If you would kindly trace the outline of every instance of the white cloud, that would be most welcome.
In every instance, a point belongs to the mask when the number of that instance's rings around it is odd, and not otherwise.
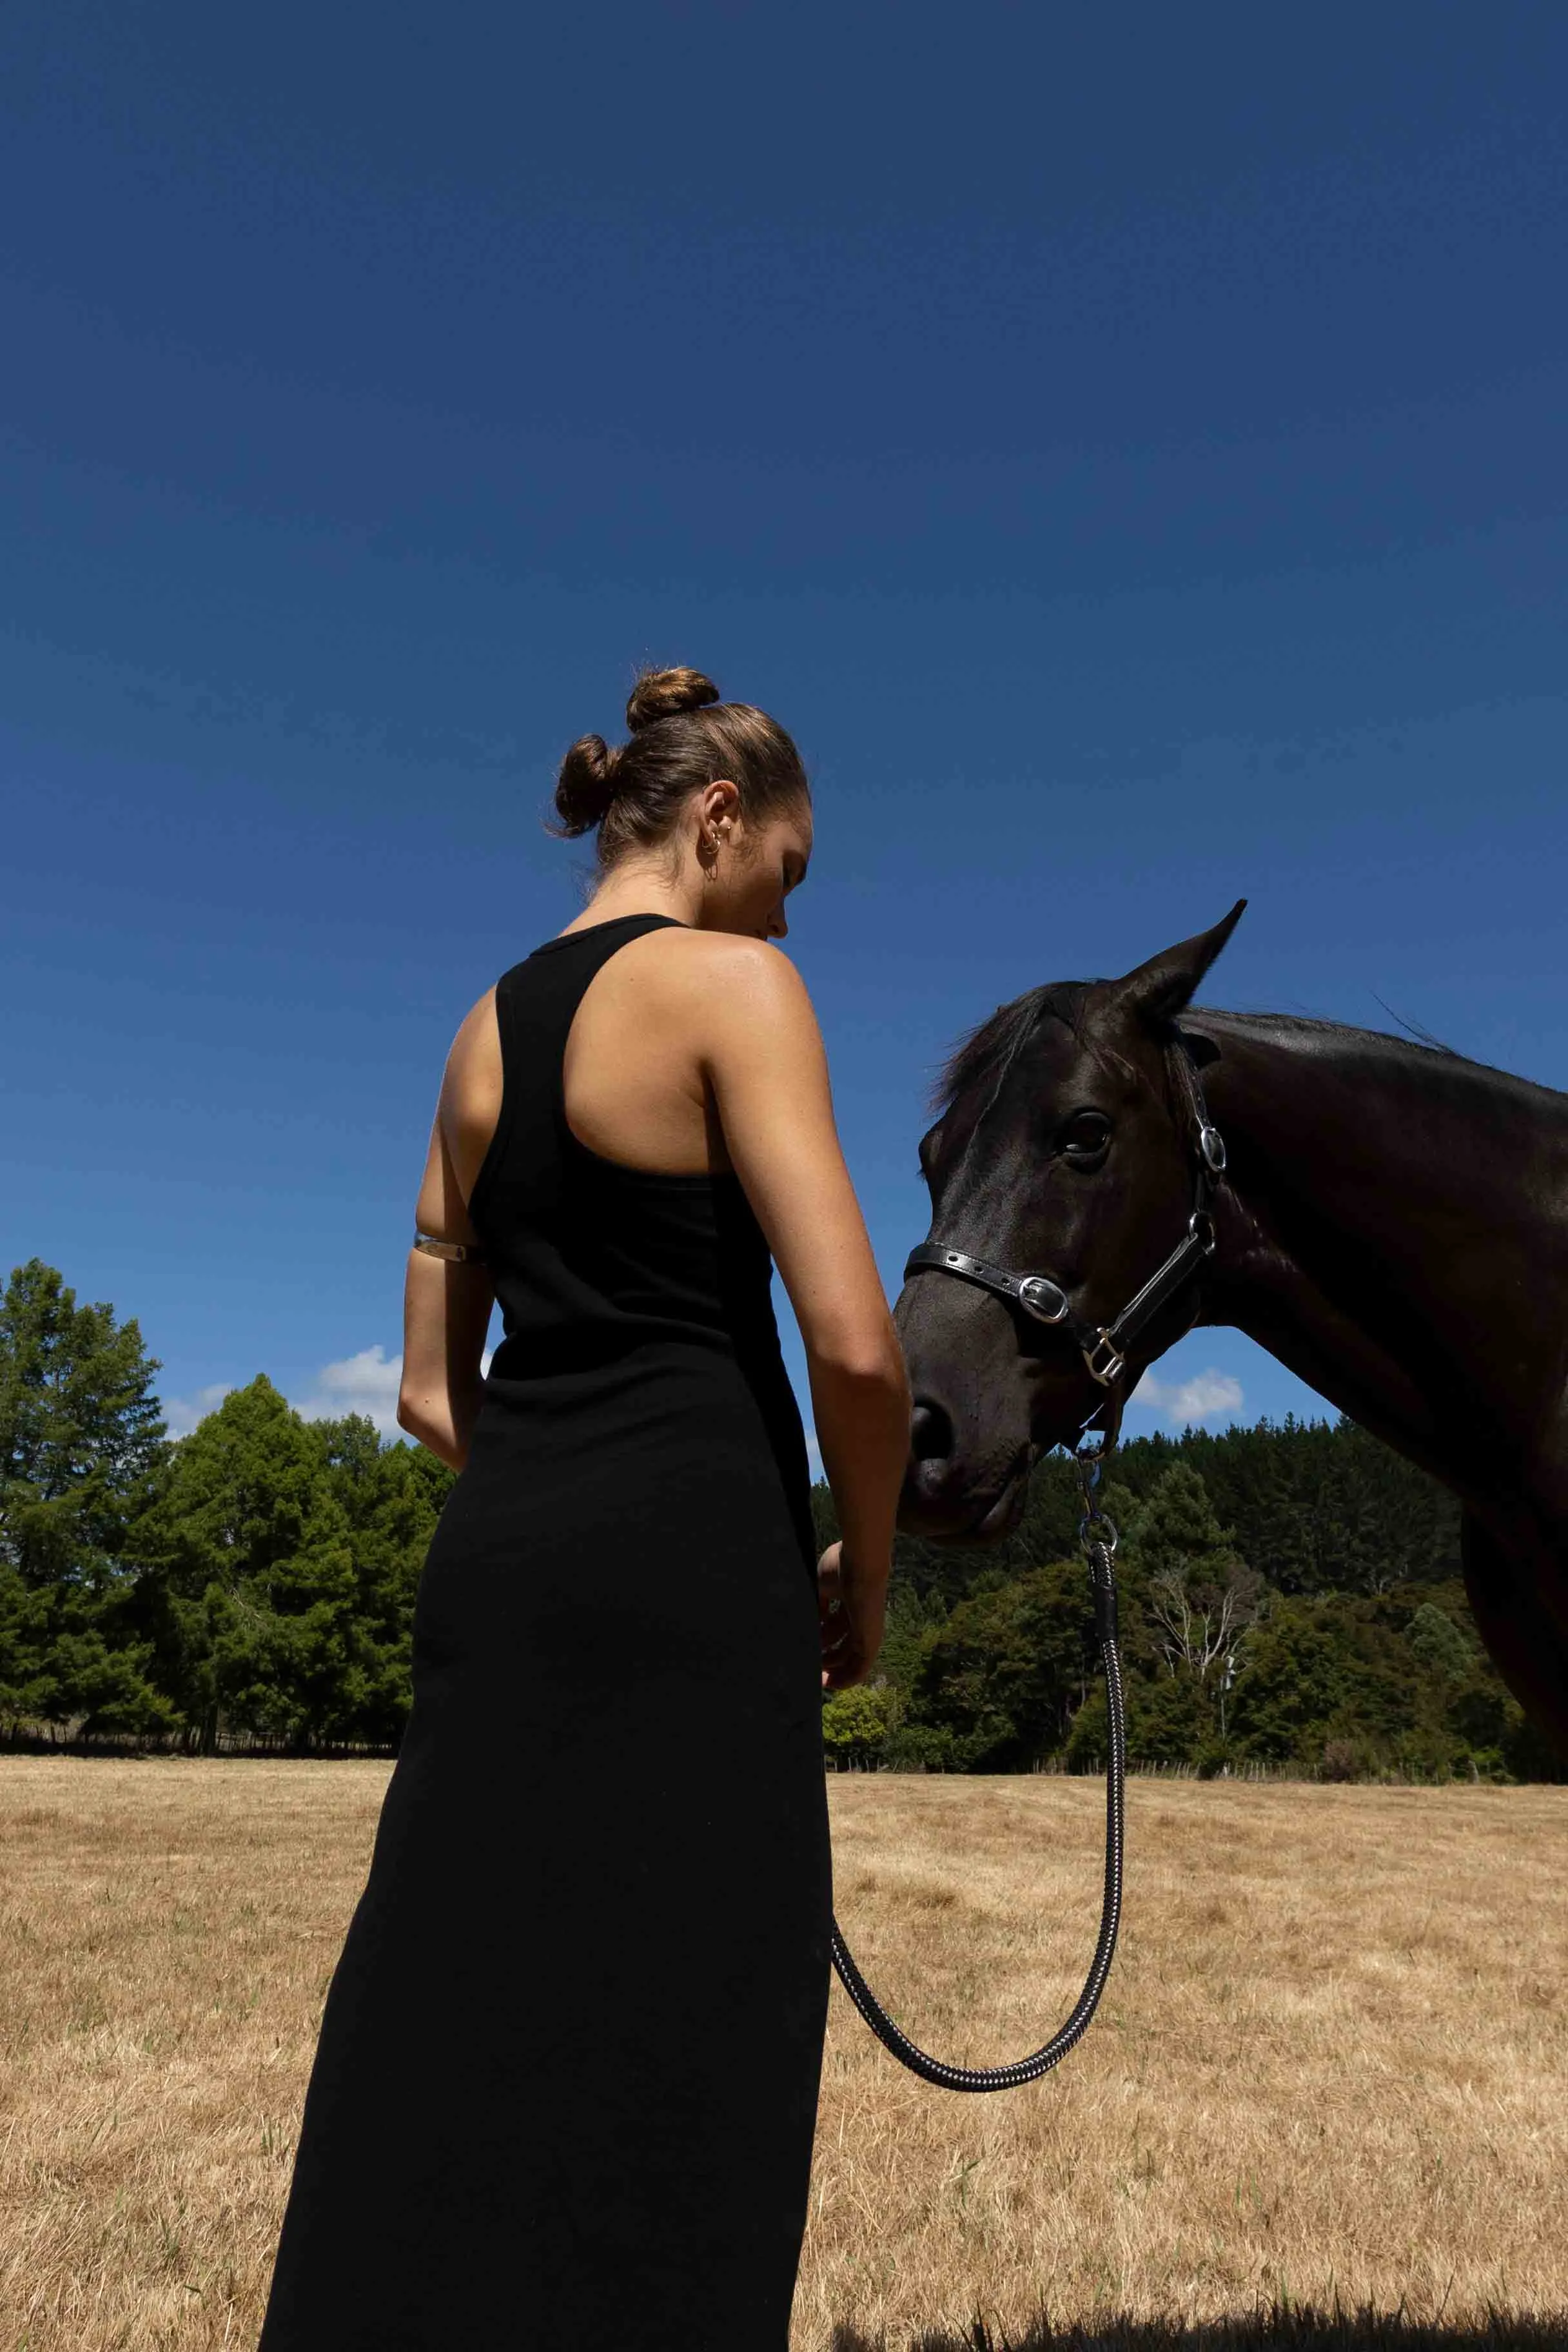
[[[353,1355],[324,1365],[316,1376],[310,1393],[303,1399],[290,1401],[305,1420],[338,1418],[353,1412],[372,1418],[383,1436],[401,1439],[406,1435],[396,1420],[396,1407],[402,1372],[402,1357],[387,1358],[380,1342]],[[494,1350],[486,1350],[480,1359],[481,1376],[488,1373]]]
[[[1239,1381],[1210,1367],[1185,1381],[1167,1383],[1157,1379],[1151,1370],[1144,1373],[1130,1400],[1161,1414],[1174,1426],[1201,1425],[1212,1420],[1226,1419],[1239,1412],[1244,1403],[1244,1393]]]
[[[822,1479],[826,1475],[815,1427],[807,1426],[805,1430],[806,1447],[810,1474],[814,1482]]]
[[[370,1416],[384,1435],[401,1435],[395,1411],[401,1377],[402,1355],[388,1360],[380,1342],[352,1356],[325,1364],[317,1374],[310,1395],[290,1401],[305,1420],[337,1418],[353,1412]]]
[[[232,1389],[233,1383],[216,1382],[199,1389],[193,1397],[163,1401],[163,1407],[169,1437],[176,1439],[189,1435],[205,1417],[218,1407],[224,1398]]]

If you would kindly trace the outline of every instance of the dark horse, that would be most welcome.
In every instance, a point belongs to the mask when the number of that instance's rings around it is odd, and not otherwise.
[[[1017,1523],[1033,1460],[1130,1392],[1143,1369],[1195,1325],[1237,1326],[1342,1410],[1450,1487],[1460,1500],[1466,1589],[1483,1640],[1528,1716],[1568,1756],[1568,1097],[1429,1045],[1316,1021],[1196,1008],[1189,1001],[1240,917],[1243,901],[1218,925],[1115,980],[1047,984],[1003,1007],[964,1042],[944,1072],[942,1113],[920,1147],[933,1213],[925,1264],[910,1273],[895,1310],[916,1407],[900,1523],[914,1533],[973,1542],[1004,1535]],[[1122,1349],[1096,1339],[1172,1254],[1168,1293]],[[1200,1139],[1206,1116],[1225,1141],[1224,1172],[1206,1169]]]

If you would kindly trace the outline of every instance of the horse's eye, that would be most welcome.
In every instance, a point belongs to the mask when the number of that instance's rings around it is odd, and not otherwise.
[[[1096,1165],[1104,1156],[1111,1136],[1110,1122],[1100,1112],[1086,1110],[1073,1115],[1058,1132],[1058,1147],[1070,1162],[1080,1166]]]

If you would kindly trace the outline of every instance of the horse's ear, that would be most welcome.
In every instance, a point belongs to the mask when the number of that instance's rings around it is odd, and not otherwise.
[[[1205,974],[1226,946],[1247,904],[1244,898],[1213,928],[1163,951],[1112,984],[1117,995],[1155,1026],[1173,1021],[1189,1003]]]

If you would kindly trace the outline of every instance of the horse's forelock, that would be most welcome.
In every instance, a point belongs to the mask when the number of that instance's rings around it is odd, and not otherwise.
[[[931,1107],[935,1119],[945,1118],[961,1097],[972,1088],[991,1077],[998,1087],[1014,1056],[1043,1019],[1052,1016],[1080,1036],[1083,1008],[1091,982],[1044,984],[1003,1006],[962,1039],[941,1070],[931,1091]]]

